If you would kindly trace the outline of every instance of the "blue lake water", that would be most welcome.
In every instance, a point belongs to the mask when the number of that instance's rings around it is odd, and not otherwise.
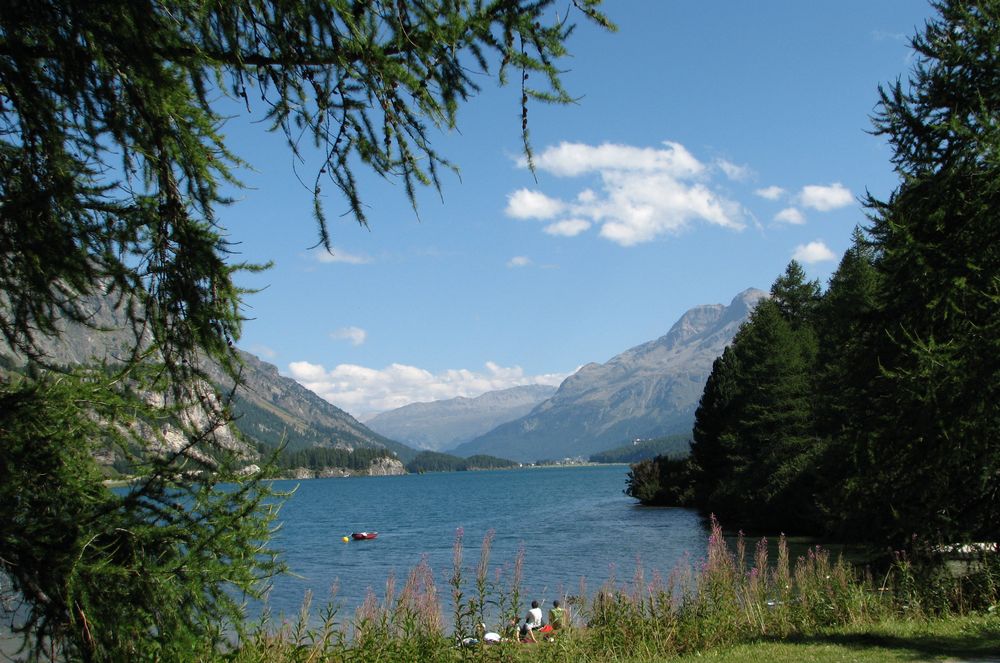
[[[611,577],[629,581],[640,563],[647,576],[655,570],[666,577],[681,559],[703,557],[708,535],[705,522],[692,510],[642,507],[623,493],[628,466],[590,466],[512,470],[277,482],[279,489],[298,488],[280,511],[281,528],[272,543],[280,550],[294,575],[277,578],[268,600],[273,613],[296,614],[308,589],[317,604],[329,600],[331,587],[337,586],[336,600],[348,615],[363,601],[370,586],[381,599],[387,578],[394,574],[400,587],[409,571],[426,557],[441,597],[448,597],[456,532],[462,529],[467,578],[473,575],[484,536],[491,530],[495,532],[490,565],[491,578],[498,568],[508,578],[520,547],[524,546],[523,597],[549,603],[556,597],[580,593],[581,579],[591,593]],[[342,542],[342,537],[358,530],[376,530],[380,534],[376,540]]]

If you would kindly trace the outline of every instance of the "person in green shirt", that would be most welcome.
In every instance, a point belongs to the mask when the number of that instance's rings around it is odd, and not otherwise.
[[[560,600],[553,600],[553,606],[548,613],[548,623],[552,628],[554,630],[560,630],[566,627],[566,614],[564,609],[560,605]]]

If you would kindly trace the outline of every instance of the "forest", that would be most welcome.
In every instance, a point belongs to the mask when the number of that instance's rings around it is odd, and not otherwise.
[[[422,451],[412,460],[406,463],[406,470],[412,473],[457,471],[511,468],[517,466],[516,462],[487,455],[476,455],[464,458],[445,453],[429,451]]]

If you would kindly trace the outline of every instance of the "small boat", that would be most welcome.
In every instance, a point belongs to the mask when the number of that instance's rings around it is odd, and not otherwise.
[[[366,531],[360,532],[355,532],[351,535],[353,539],[358,540],[364,540],[375,539],[378,535],[377,531],[370,532]]]

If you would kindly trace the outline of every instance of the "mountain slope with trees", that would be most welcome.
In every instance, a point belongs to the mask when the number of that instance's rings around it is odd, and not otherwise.
[[[242,370],[240,385],[233,398],[234,424],[248,437],[272,449],[282,443],[290,453],[312,447],[338,448],[343,450],[362,449],[383,449],[400,458],[404,463],[412,459],[417,452],[412,448],[376,433],[347,413],[321,398],[292,379],[280,375],[277,368],[249,353],[240,351]],[[219,374],[214,376],[221,381],[225,377]],[[225,389],[228,385],[224,382],[220,382]]]

